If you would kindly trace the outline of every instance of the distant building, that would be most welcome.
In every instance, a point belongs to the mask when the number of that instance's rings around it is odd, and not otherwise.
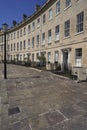
[[[57,62],[61,65],[62,70],[66,69],[67,68],[68,69],[74,66],[81,67],[87,67],[87,16],[87,0],[47,0],[47,1],[41,8],[39,5],[39,8],[32,16],[28,17],[24,20],[21,23],[17,24],[8,30],[7,39],[7,58],[8,60],[12,60],[16,59],[20,61],[22,61],[28,56],[31,61],[38,61],[38,55],[44,54],[46,58],[46,62],[48,63],[48,62],[52,63]],[[0,59],[2,62],[3,58],[3,41],[2,30],[0,33]]]

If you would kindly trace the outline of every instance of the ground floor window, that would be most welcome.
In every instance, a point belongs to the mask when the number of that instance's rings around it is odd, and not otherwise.
[[[32,54],[32,62],[34,62],[34,54]]]
[[[48,62],[50,62],[51,58],[51,52],[48,52]]]
[[[58,51],[55,51],[54,58],[54,62],[58,62]]]
[[[75,60],[76,62],[76,66],[81,67],[82,61],[82,48],[78,48],[77,50],[76,48],[76,55]]]

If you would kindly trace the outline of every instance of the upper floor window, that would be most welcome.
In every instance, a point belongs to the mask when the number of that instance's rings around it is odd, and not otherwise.
[[[28,50],[30,47],[30,39],[28,39]]]
[[[19,50],[19,41],[17,44],[17,50]]]
[[[37,27],[41,26],[40,25],[40,18],[38,18],[37,21]]]
[[[38,34],[37,36],[37,45],[39,45],[40,40],[40,36]]]
[[[52,35],[51,28],[48,32],[48,43],[50,43],[52,38]]]
[[[22,50],[22,40],[20,43],[20,50]]]
[[[11,34],[11,41],[13,38],[13,34]]]
[[[12,45],[11,43],[11,52],[13,50]]]
[[[28,25],[28,32],[29,34],[31,30],[31,26],[29,25]]]
[[[35,22],[33,22],[32,25],[32,31],[36,30],[35,29]]]
[[[14,40],[16,37],[16,32],[14,32]]]
[[[45,33],[42,33],[42,43],[44,46],[45,42]]]
[[[16,49],[16,44],[14,42],[14,52]]]
[[[8,34],[8,42],[10,39],[10,34]]]
[[[32,41],[32,48],[34,48],[34,44],[35,40],[33,36]]]
[[[71,0],[65,0],[65,6],[66,8],[71,5]]]
[[[24,35],[26,35],[26,27],[24,27]]]
[[[23,49],[26,49],[26,40],[24,40]]]
[[[56,3],[56,13],[57,15],[60,11],[60,0]]]
[[[10,46],[9,44],[7,50],[10,51]]]
[[[59,40],[59,26],[58,24],[55,28],[55,39],[58,40]]]
[[[67,20],[65,23],[65,31],[64,29],[65,33],[65,37],[71,36],[70,35],[70,20]]]
[[[53,19],[52,18],[52,7],[49,11],[49,20]]]
[[[77,33],[82,32],[83,31],[84,19],[84,12],[81,12],[81,13],[77,15],[77,26],[76,24]]]
[[[20,31],[20,38],[22,35],[22,28]]]
[[[17,38],[19,38],[19,31],[17,31]]]
[[[46,22],[46,14],[44,14],[43,17],[43,24],[47,23]]]

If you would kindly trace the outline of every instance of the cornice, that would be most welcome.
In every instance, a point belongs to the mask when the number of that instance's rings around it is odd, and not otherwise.
[[[39,10],[34,13],[30,16],[29,16],[24,20],[17,24],[16,26],[9,28],[8,33],[10,33],[19,29],[20,29],[30,23],[38,17],[47,10],[50,6],[54,4],[57,0],[47,0],[44,5],[41,6]]]

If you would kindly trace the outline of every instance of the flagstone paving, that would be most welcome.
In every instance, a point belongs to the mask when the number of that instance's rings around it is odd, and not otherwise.
[[[10,63],[7,67],[8,69],[7,76],[8,77],[5,81],[3,78],[3,66],[4,65],[0,64],[0,130],[87,130],[87,82],[76,83],[76,82],[66,78],[56,75],[52,74],[51,72],[39,71],[26,67],[14,65],[10,65]]]

